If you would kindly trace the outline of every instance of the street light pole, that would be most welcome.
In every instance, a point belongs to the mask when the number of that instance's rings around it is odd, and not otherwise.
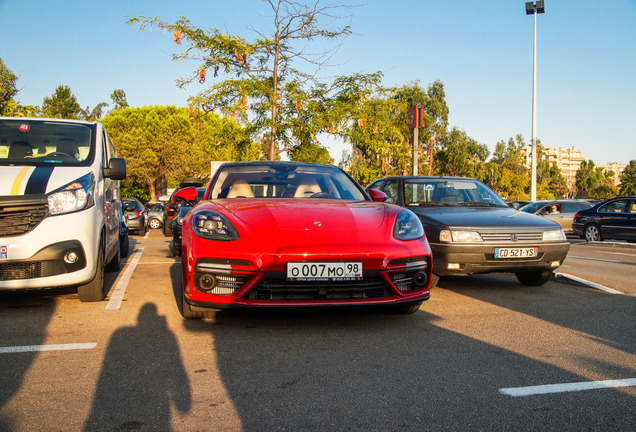
[[[532,97],[532,134],[531,175],[531,200],[536,202],[537,196],[537,163],[536,128],[536,95],[537,53],[536,35],[537,33],[537,14],[545,12],[545,2],[540,0],[535,3],[533,2],[526,2],[525,5],[527,15],[532,14],[534,19],[534,30],[533,53],[533,74]]]

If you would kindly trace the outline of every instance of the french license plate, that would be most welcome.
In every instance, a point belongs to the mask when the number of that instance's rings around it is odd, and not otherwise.
[[[529,258],[536,257],[538,253],[538,248],[527,247],[525,248],[495,248],[494,258]]]
[[[293,280],[304,281],[355,280],[362,279],[362,273],[363,269],[362,262],[287,262],[287,280]]]

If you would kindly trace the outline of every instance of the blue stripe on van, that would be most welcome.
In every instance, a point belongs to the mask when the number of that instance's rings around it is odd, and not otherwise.
[[[47,185],[53,171],[54,167],[36,167],[34,171],[31,175],[27,183],[25,190],[25,195],[30,194],[45,194],[46,192]]]

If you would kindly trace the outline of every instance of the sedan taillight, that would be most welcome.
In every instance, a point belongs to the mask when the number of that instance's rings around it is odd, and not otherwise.
[[[139,209],[136,213],[136,217],[141,217],[142,215],[142,213]]]

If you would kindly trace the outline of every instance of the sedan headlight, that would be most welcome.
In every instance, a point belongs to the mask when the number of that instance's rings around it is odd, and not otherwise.
[[[419,239],[424,236],[424,231],[420,220],[414,213],[409,210],[404,210],[397,215],[395,222],[393,235],[396,239],[404,241]]]
[[[461,242],[465,243],[468,242],[483,242],[483,239],[480,234],[476,231],[449,230],[442,230],[440,233],[440,241],[445,242]]]
[[[69,213],[82,210],[86,208],[91,207],[94,203],[93,193],[95,184],[93,174],[90,173],[84,176],[48,195],[47,199],[50,215],[55,215]]]
[[[543,241],[566,241],[567,239],[566,235],[562,229],[558,230],[547,231],[543,232]]]
[[[227,219],[220,213],[212,210],[205,209],[192,213],[191,222],[193,233],[200,237],[213,240],[230,241],[238,239],[239,235],[237,231]]]

